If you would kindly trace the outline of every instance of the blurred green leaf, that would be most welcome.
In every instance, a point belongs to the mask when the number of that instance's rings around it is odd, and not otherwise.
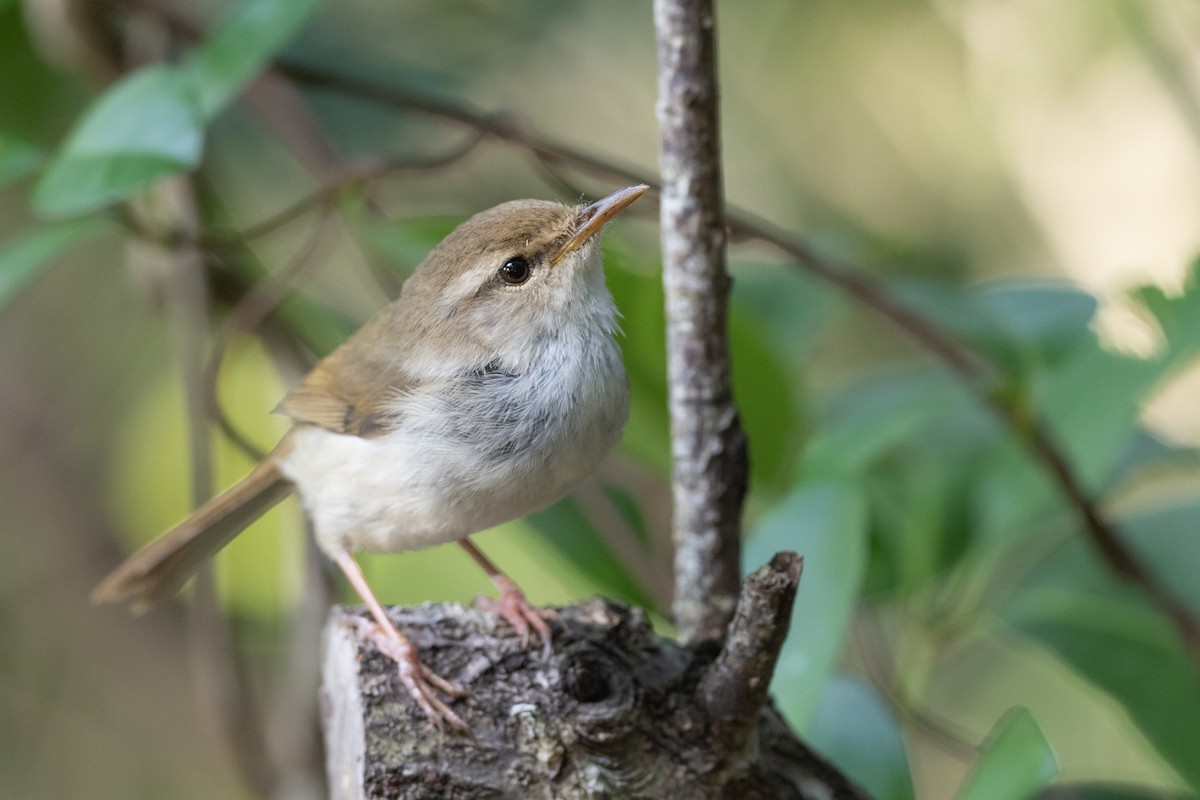
[[[428,217],[409,219],[400,222],[382,217],[377,213],[366,209],[357,194],[352,200],[341,205],[353,222],[355,231],[368,252],[395,268],[397,275],[408,275],[419,265],[436,245],[462,220],[454,217]]]
[[[45,224],[24,233],[0,246],[0,308],[9,301],[15,293],[52,261],[54,257],[83,240],[111,227],[109,220],[93,218],[81,219]]]
[[[831,478],[857,482],[868,495],[871,509],[871,553],[867,583],[870,593],[917,589],[955,563],[975,537],[971,523],[972,497],[980,480],[979,454],[1003,435],[994,417],[961,387],[941,373],[922,368],[894,370],[854,384],[825,403],[831,409],[807,446],[799,474],[805,482]]]
[[[756,485],[786,489],[791,465],[799,450],[798,435],[804,421],[794,402],[795,391],[773,349],[763,337],[763,328],[757,318],[734,306],[731,310],[729,321],[730,355],[733,387],[740,420],[749,443],[751,476]]]
[[[817,279],[794,267],[736,259],[736,253],[731,253],[730,271],[733,277],[731,303],[738,313],[755,321],[766,344],[774,350],[778,358],[798,373],[802,373],[807,361],[806,356],[838,312],[846,306],[846,301]]]
[[[1041,795],[1042,800],[1102,800],[1183,800],[1192,796],[1155,788],[1113,783],[1058,783],[1049,792]]]
[[[991,331],[980,333],[981,338],[986,339],[1001,333],[1010,339],[1039,350],[1045,357],[1067,353],[1077,342],[1091,338],[1090,325],[1098,306],[1097,298],[1079,287],[1065,282],[1047,280],[1035,282],[999,282],[986,284],[974,293],[974,308],[982,310],[991,324]]]
[[[160,178],[194,167],[201,156],[204,123],[189,81],[179,68],[164,66],[152,66],[129,75],[95,101],[80,120],[35,187],[33,197],[35,208],[46,215],[64,215],[96,209]]]
[[[1147,285],[1132,292],[1132,299],[1142,304],[1158,323],[1166,343],[1166,349],[1156,361],[1159,367],[1155,379],[1161,378],[1162,374],[1179,368],[1195,357],[1200,347],[1200,257],[1192,262],[1186,277],[1185,290],[1179,294],[1170,294],[1159,286]]]
[[[215,30],[188,59],[185,66],[194,84],[195,97],[202,115],[209,120],[227,105],[285,43],[290,40],[309,17],[321,0],[242,0],[234,5]]]
[[[205,126],[241,89],[283,43],[294,34],[315,7],[317,0],[247,0],[236,4],[217,29],[181,66],[153,65],[130,74],[99,97],[84,113],[34,189],[33,202],[39,212],[49,215],[65,215],[92,210],[122,198],[156,180],[197,166],[202,153]]]
[[[849,478],[861,472],[890,449],[906,439],[916,436],[945,415],[950,409],[964,401],[964,392],[941,376],[923,373],[895,373],[855,385],[839,395],[828,418],[823,420],[806,447],[801,469],[802,479]]]
[[[648,609],[655,609],[654,604],[647,593],[643,591],[572,499],[567,498],[545,510],[529,516],[525,520],[547,543],[566,554],[571,562],[580,566],[592,580],[602,587],[605,594]]]
[[[855,678],[838,674],[827,684],[814,711],[812,721],[806,736],[808,742],[866,790],[869,796],[878,800],[911,800],[915,796],[902,734],[894,718],[887,707],[869,685]]]
[[[40,165],[45,156],[43,149],[26,138],[9,130],[0,129],[0,188],[35,171]]]
[[[638,269],[630,254],[611,245],[610,239],[605,246],[606,270],[609,288],[622,315],[621,325],[625,335],[618,337],[630,383],[631,393],[630,415],[621,444],[622,448],[640,461],[662,472],[670,471],[670,450],[667,408],[665,319],[663,288],[660,276]]]
[[[798,729],[807,731],[809,720],[839,655],[861,583],[866,553],[866,506],[860,490],[851,483],[825,482],[800,486],[764,518],[750,538],[743,558],[746,572],[768,561],[777,551],[796,550],[805,560],[792,617],[791,632],[781,653],[772,684],[782,713]]]
[[[1133,358],[1093,346],[1078,347],[1072,360],[1050,376],[1039,402],[1056,436],[1089,487],[1098,488],[1110,474],[1134,430],[1142,404],[1150,392],[1200,354],[1200,261],[1192,265],[1185,292],[1170,298],[1157,288],[1145,287],[1136,291],[1132,298],[1143,303],[1163,331],[1165,347],[1161,353],[1150,359]],[[1087,402],[1080,402],[1080,390],[1087,390]]]
[[[1061,450],[1085,489],[1096,494],[1113,480],[1125,453],[1137,435],[1140,410],[1148,395],[1200,354],[1200,287],[1196,278],[1200,264],[1193,264],[1185,292],[1170,298],[1157,288],[1140,288],[1132,297],[1144,304],[1164,332],[1165,349],[1153,358],[1138,358],[1104,349],[1093,337],[1080,338],[1053,367],[1042,372],[1031,386],[1031,394],[1019,402],[1027,402],[1040,416],[1057,448]],[[1043,466],[1032,459],[1025,444],[1007,437],[979,457],[988,463],[990,479],[979,502],[978,529],[982,538],[1011,544],[1012,538],[1033,530],[1038,519],[1065,507],[1060,493]]]
[[[1077,541],[1072,541],[1034,571],[1001,610],[1002,617],[1016,630],[1042,643],[1086,679],[1115,698],[1163,757],[1194,787],[1200,788],[1200,761],[1196,757],[1195,730],[1200,714],[1200,687],[1192,660],[1169,622],[1134,589],[1116,582]],[[1179,545],[1179,531],[1173,531],[1166,537]],[[1196,544],[1188,542],[1189,551],[1195,551]]]
[[[1200,499],[1186,503],[1141,513],[1121,522],[1123,538],[1144,559],[1155,575],[1181,600],[1190,605],[1193,613],[1200,614],[1200,541]]]
[[[961,800],[1026,800],[1048,785],[1059,771],[1057,760],[1042,732],[1029,711],[1023,708],[1016,708],[1010,712],[996,725],[959,796]]]
[[[1156,435],[1144,429],[1137,429],[1127,444],[1115,466],[1106,490],[1110,491],[1136,479],[1146,473],[1160,470],[1183,469],[1195,469],[1200,466],[1200,448],[1165,441]]]
[[[927,443],[910,442],[896,450],[879,468],[872,471],[864,484],[871,502],[871,541],[873,545],[869,586],[872,593],[890,589],[907,595],[920,590],[954,564],[974,540],[969,523],[969,505],[972,471],[951,445],[946,445],[939,438]]]
[[[1037,522],[1056,510],[1066,513],[1065,503],[1044,467],[1036,461],[1025,445],[1014,440],[1010,433],[1006,432],[978,451],[974,471],[978,479],[973,500],[972,523],[976,539],[993,552],[998,554],[1037,528]]]
[[[902,302],[929,317],[981,350],[1013,378],[1021,378],[1062,358],[1079,342],[1093,339],[1089,325],[1097,307],[1096,298],[1080,288],[1063,281],[994,282],[975,288],[938,281],[910,281],[893,283]]]
[[[604,493],[633,533],[643,545],[649,547],[650,543],[650,534],[643,514],[634,495],[622,487],[604,483],[602,487]]]

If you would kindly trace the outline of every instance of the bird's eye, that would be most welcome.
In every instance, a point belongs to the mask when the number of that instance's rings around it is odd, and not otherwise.
[[[522,284],[527,281],[531,273],[531,268],[527,259],[521,256],[516,256],[507,260],[500,268],[498,272],[500,278],[505,282],[512,285],[517,285]]]

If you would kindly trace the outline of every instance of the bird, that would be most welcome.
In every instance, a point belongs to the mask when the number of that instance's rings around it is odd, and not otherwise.
[[[402,284],[399,296],[321,361],[283,397],[276,410],[291,419],[292,427],[250,473],[118,566],[91,593],[94,603],[130,603],[137,611],[172,597],[210,557],[285,496],[297,493],[320,549],[339,567],[369,609],[371,620],[362,620],[359,634],[396,662],[403,688],[433,725],[467,729],[447,703],[462,695],[462,689],[426,668],[410,641],[392,624],[355,560],[355,552],[398,553],[458,540],[489,576],[501,597],[486,604],[509,621],[524,640],[533,629],[550,648],[552,611],[531,607],[523,592],[468,539],[470,535],[550,506],[591,473],[620,438],[629,412],[629,386],[617,341],[619,312],[605,283],[600,231],[650,188],[635,184],[590,204],[567,205],[545,200],[512,200],[473,215],[444,238]]]

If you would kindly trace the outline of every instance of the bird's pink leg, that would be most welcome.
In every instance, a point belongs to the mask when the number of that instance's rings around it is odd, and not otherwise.
[[[433,724],[440,729],[444,723],[463,731],[469,730],[465,723],[435,694],[434,688],[454,697],[463,696],[462,690],[434,673],[421,663],[414,647],[396,628],[386,614],[367,583],[364,575],[349,551],[343,550],[335,554],[335,561],[368,607],[376,623],[361,621],[358,628],[359,635],[373,642],[379,651],[397,663],[401,682],[409,694]]]
[[[486,557],[467,537],[459,542],[486,573],[501,595],[499,599],[476,597],[475,605],[484,610],[499,613],[512,625],[524,643],[528,642],[530,629],[535,630],[542,640],[544,653],[548,655],[551,651],[552,632],[546,620],[561,622],[561,617],[554,609],[533,607],[518,586]]]

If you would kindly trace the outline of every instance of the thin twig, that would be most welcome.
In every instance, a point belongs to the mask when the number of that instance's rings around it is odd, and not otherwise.
[[[154,228],[145,225],[119,207],[113,212],[118,222],[140,237],[166,245],[182,244],[212,250],[234,247],[239,248],[253,241],[274,233],[312,211],[329,207],[347,190],[391,176],[401,171],[438,169],[448,166],[470,154],[485,136],[481,133],[466,139],[442,153],[431,156],[407,156],[390,158],[375,163],[346,168],[314,191],[265,218],[238,230],[194,233],[171,228]]]
[[[953,730],[950,724],[929,711],[918,707],[908,699],[894,674],[894,662],[887,653],[884,637],[877,624],[868,613],[859,613],[851,629],[852,640],[859,657],[859,662],[868,682],[883,699],[899,714],[903,721],[925,735],[945,752],[966,764],[978,757],[980,749]]]
[[[201,243],[222,244],[243,244],[269,234],[313,209],[328,204],[338,197],[344,190],[382,179],[403,171],[430,170],[443,168],[461,160],[471,153],[484,138],[483,133],[478,133],[451,147],[444,152],[430,156],[406,156],[389,158],[376,163],[345,171],[340,176],[324,185],[314,192],[273,215],[239,231],[211,234],[201,239]]]
[[[1097,505],[1080,483],[1062,451],[1052,440],[1051,432],[1040,424],[1029,424],[1026,433],[1026,443],[1040,458],[1043,464],[1051,473],[1062,491],[1084,519],[1089,540],[1113,573],[1141,589],[1148,597],[1171,621],[1181,636],[1195,665],[1200,665],[1200,623],[1191,608],[1154,575],[1141,558],[1121,540],[1118,533],[1103,517]],[[1022,423],[1011,407],[993,401],[993,406],[1015,429]]]

